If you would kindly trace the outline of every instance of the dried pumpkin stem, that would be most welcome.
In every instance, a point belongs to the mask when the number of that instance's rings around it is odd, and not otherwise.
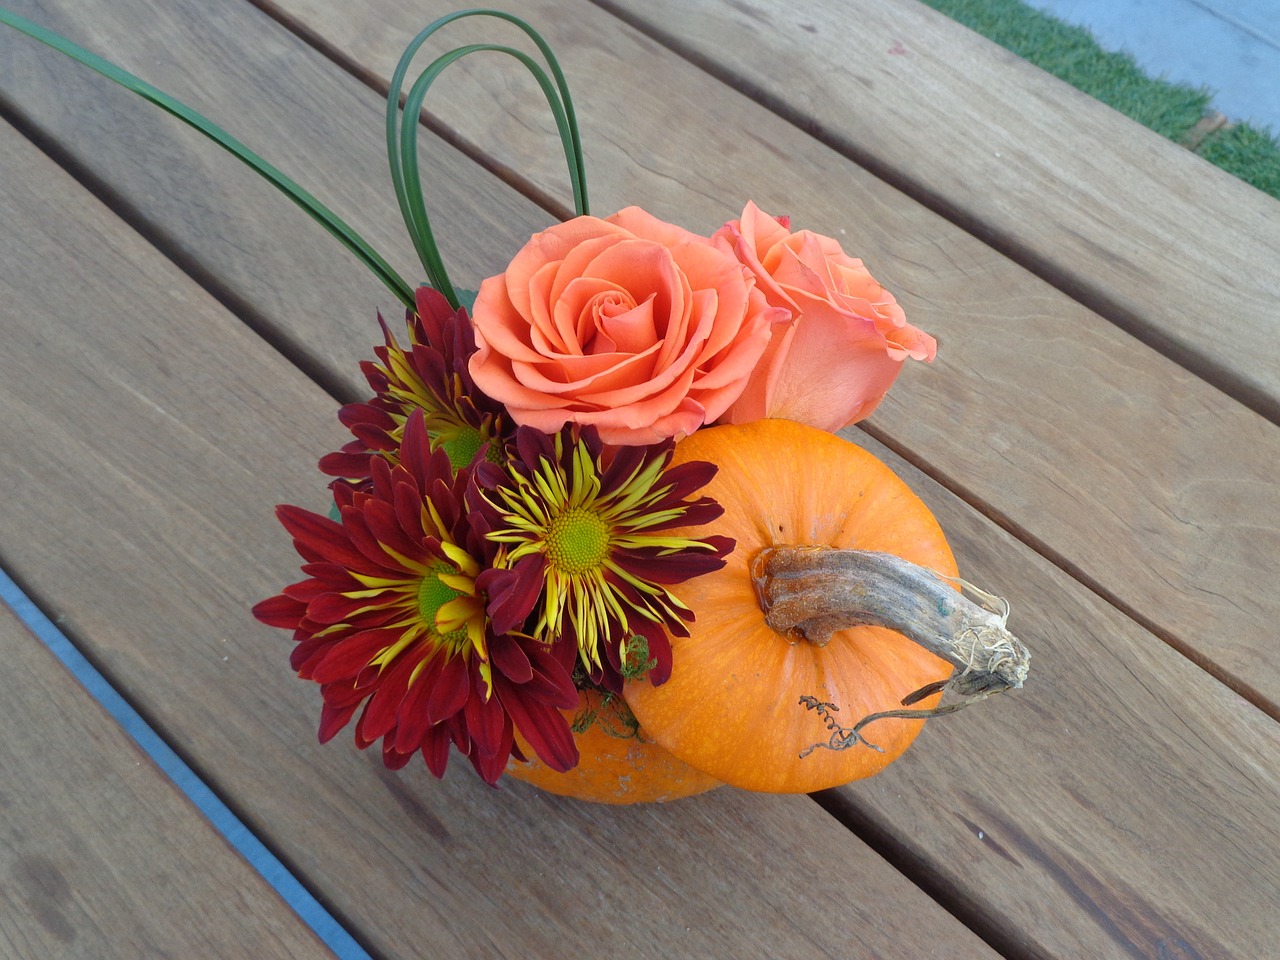
[[[833,731],[831,743],[815,745],[842,749],[864,740],[858,732],[869,723],[886,717],[925,718],[941,715],[1005,690],[1021,688],[1028,673],[1030,652],[1007,628],[1008,605],[1001,599],[891,554],[805,545],[768,547],[753,559],[752,573],[760,606],[770,627],[785,636],[823,646],[836,631],[867,624],[892,629],[953,664],[956,669],[948,680],[909,694],[902,701],[905,706],[941,690],[964,699],[929,710],[894,710],[873,714],[848,729],[827,723]],[[982,606],[955,590],[952,582],[959,582],[983,601]],[[801,699],[810,709],[837,707],[809,697]]]

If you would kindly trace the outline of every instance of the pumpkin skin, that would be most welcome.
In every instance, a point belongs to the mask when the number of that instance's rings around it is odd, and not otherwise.
[[[834,719],[846,729],[871,713],[900,708],[902,697],[952,674],[952,665],[892,630],[864,625],[837,631],[824,647],[778,633],[766,625],[751,574],[752,559],[767,546],[807,544],[887,552],[951,577],[958,568],[938,524],[921,500],[882,461],[840,436],[789,421],[764,420],[700,430],[678,443],[673,461],[709,460],[720,468],[702,492],[715,498],[725,510],[713,532],[736,538],[737,545],[723,569],[677,585],[673,592],[696,613],[687,638],[672,636],[673,667],[670,679],[658,688],[642,681],[627,683],[623,694],[646,733],[681,760],[729,784],[749,790],[780,793],[812,792],[873,775],[900,756],[923,727],[923,720],[880,719],[863,730],[864,736],[884,753],[859,743],[841,751],[818,747],[801,759],[801,753],[832,738],[821,717],[798,702],[805,694],[838,705]],[[936,694],[912,706],[928,709],[940,698]]]
[[[721,785],[718,780],[682,762],[638,731],[629,729],[626,706],[618,702],[602,705],[602,695],[597,689],[579,690],[579,706],[576,711],[564,711],[572,725],[576,718],[587,716],[595,718],[584,731],[573,733],[581,755],[579,764],[563,774],[541,763],[516,731],[516,739],[529,762],[511,761],[505,771],[509,776],[554,794],[592,802],[620,805],[642,802],[663,802],[703,793]]]

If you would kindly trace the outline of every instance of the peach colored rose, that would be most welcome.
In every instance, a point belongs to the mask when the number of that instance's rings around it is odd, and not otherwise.
[[[834,239],[806,231],[791,234],[789,225],[765,214],[749,202],[739,220],[728,223],[711,238],[736,255],[754,274],[770,305],[790,309],[793,319],[774,328],[772,340],[744,391],[723,417],[724,422],[739,423],[769,417],[790,419],[833,431],[868,416],[883,398],[908,357],[932,362],[936,353],[936,340],[908,323],[897,301],[866,270],[861,260],[848,257]]]
[[[720,417],[741,393],[768,343],[777,312],[768,306],[753,277],[728,250],[631,206],[609,218],[579,217],[533,236],[502,275],[483,281],[471,315],[478,347],[468,367],[482,392],[505,405],[514,421],[554,433],[567,422],[596,426],[606,443],[636,445],[686,435]]]

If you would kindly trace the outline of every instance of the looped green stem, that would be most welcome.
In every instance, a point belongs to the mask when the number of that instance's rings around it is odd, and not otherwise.
[[[444,69],[461,58],[479,52],[495,52],[511,56],[525,66],[538,83],[552,111],[561,138],[573,191],[576,213],[584,216],[588,211],[584,165],[576,116],[566,81],[555,56],[543,38],[523,20],[501,11],[473,8],[441,17],[423,29],[407,46],[393,74],[387,101],[386,137],[391,174],[401,213],[429,282],[447,298],[456,310],[460,303],[441,258],[430,225],[422,188],[417,156],[418,118],[428,89]],[[508,46],[484,43],[461,46],[435,59],[419,76],[406,96],[403,112],[408,121],[402,124],[398,103],[411,62],[425,41],[440,29],[457,20],[478,16],[495,18],[516,25],[534,42],[551,70],[550,77],[531,56]]]

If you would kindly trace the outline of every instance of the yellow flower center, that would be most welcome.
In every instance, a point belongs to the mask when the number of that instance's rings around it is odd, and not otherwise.
[[[547,561],[564,574],[575,576],[599,567],[609,555],[610,526],[595,513],[580,507],[568,509],[550,520],[545,537]]]
[[[467,632],[465,628],[454,630],[447,634],[441,634],[436,626],[436,617],[439,609],[447,603],[464,595],[440,580],[440,575],[455,575],[459,572],[451,565],[440,561],[432,566],[420,584],[417,597],[419,612],[424,623],[428,624],[431,636],[456,649],[467,640]]]

